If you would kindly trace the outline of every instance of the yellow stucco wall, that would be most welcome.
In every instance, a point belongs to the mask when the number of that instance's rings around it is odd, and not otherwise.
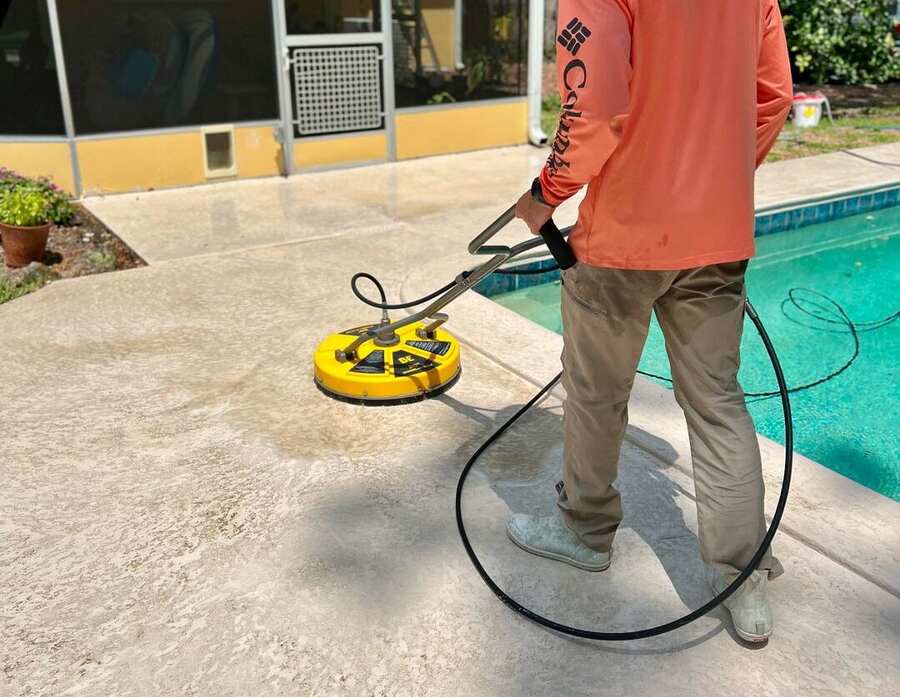
[[[527,139],[527,101],[523,99],[519,101],[482,105],[458,106],[426,111],[400,112],[396,117],[397,158],[402,159],[524,143]]]
[[[387,158],[387,139],[384,133],[372,133],[360,135],[349,135],[345,137],[314,139],[299,139],[294,142],[294,162],[299,169],[337,164],[346,164],[378,160],[383,160]]]
[[[273,176],[281,173],[283,168],[281,144],[275,139],[273,126],[247,127],[235,129],[235,153],[239,178]]]
[[[455,17],[453,0],[422,0],[422,19],[428,30],[441,68],[455,70],[454,53],[454,29]],[[423,36],[422,49],[422,62],[426,65],[433,63],[432,55]]]
[[[202,133],[198,130],[193,132],[118,137],[98,140],[81,140],[76,143],[84,193],[97,194],[166,188],[208,182],[204,174]],[[430,111],[399,113],[396,117],[397,155],[399,159],[456,152],[525,142],[527,131],[527,107],[524,99],[520,101],[484,105],[474,104]],[[389,158],[386,133],[376,132],[335,138],[301,139],[294,143],[295,164],[300,169],[383,160]],[[75,192],[68,143],[0,142],[0,164],[30,176],[50,176],[61,188]],[[278,175],[281,170],[281,148],[270,125],[235,128],[235,154],[240,178]]]
[[[204,170],[203,136],[199,130],[194,132],[119,137],[99,140],[84,140],[77,143],[78,154],[85,194],[95,194],[175,187],[219,180],[206,178]],[[239,178],[277,175],[280,170],[280,146],[275,139],[272,126],[235,128],[234,145]]]
[[[85,194],[96,194],[162,188],[205,182],[202,137],[199,131],[194,132],[141,136],[130,136],[77,142],[77,150]]]
[[[74,193],[74,184],[69,147],[68,143],[12,142],[0,142],[0,166],[9,168],[27,176],[48,176],[59,186],[70,193]]]

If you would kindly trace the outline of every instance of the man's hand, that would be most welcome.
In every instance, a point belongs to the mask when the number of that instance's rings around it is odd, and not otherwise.
[[[519,198],[516,207],[516,217],[521,219],[526,223],[533,235],[538,235],[543,225],[553,216],[554,208],[539,202],[534,199],[531,192],[529,190]]]

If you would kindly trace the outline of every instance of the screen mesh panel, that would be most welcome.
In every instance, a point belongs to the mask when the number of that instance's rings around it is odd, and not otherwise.
[[[383,118],[379,47],[375,45],[298,48],[293,51],[294,76],[297,128],[301,136],[383,128]]]

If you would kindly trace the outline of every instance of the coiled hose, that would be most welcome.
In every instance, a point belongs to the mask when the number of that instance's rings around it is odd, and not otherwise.
[[[462,496],[466,481],[472,469],[483,453],[495,443],[514,424],[549,392],[561,380],[562,372],[556,376],[487,439],[471,456],[461,472],[456,489],[455,510],[458,531],[468,557],[486,585],[506,606],[535,623],[557,632],[580,638],[608,641],[628,641],[657,636],[677,629],[706,615],[736,592],[757,567],[769,548],[784,514],[789,493],[793,460],[793,427],[788,386],[772,342],[754,308],[748,301],[746,311],[760,335],[773,365],[782,401],[785,425],[785,457],[782,487],[773,517],[759,548],[747,566],[728,587],[707,603],[682,617],[660,625],[644,629],[624,632],[606,632],[573,627],[556,622],[527,608],[503,591],[487,572],[472,547],[465,528],[462,507]],[[432,300],[453,286],[453,282],[430,294],[410,302],[393,304],[387,303],[384,287],[373,275],[362,272],[352,276],[351,287],[354,295],[367,305],[383,310],[411,308]],[[375,285],[380,297],[380,302],[366,297],[358,288],[359,279],[366,279]],[[547,272],[555,269],[543,269]]]

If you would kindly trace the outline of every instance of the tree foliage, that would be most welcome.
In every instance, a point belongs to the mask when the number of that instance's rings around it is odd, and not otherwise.
[[[852,84],[882,83],[900,78],[900,59],[895,48],[893,15],[896,8],[896,0],[779,0],[784,14],[789,46],[798,78],[820,84],[831,82]]]

